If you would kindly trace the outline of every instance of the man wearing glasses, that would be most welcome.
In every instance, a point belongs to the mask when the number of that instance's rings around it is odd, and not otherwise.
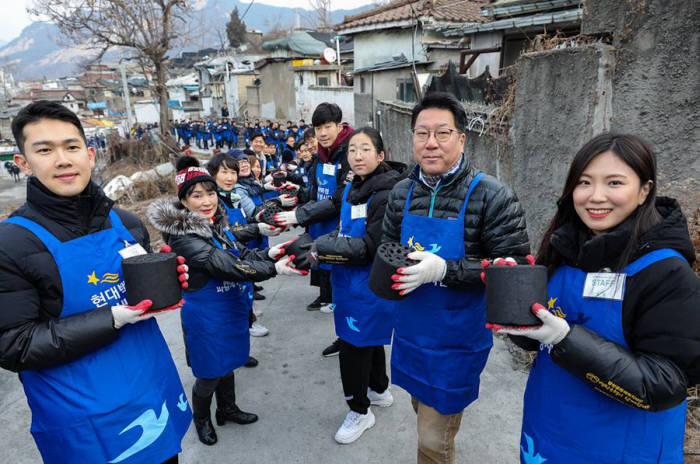
[[[492,335],[485,327],[485,301],[481,260],[512,256],[523,263],[530,249],[522,209],[514,192],[495,178],[478,171],[464,154],[466,114],[461,103],[448,93],[430,93],[412,109],[413,155],[417,164],[408,179],[399,182],[390,193],[383,225],[383,242],[399,242],[414,249],[409,255],[417,264],[399,269],[393,277],[395,290],[407,297],[398,303],[392,351],[392,382],[409,391],[417,417],[418,439],[418,463],[455,463],[454,438],[460,426],[463,410],[478,397],[479,379],[492,345]]]

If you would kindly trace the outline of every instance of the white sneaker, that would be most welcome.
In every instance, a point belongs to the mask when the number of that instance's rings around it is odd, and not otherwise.
[[[372,406],[384,407],[388,407],[392,405],[394,400],[393,396],[391,393],[389,386],[382,394],[378,393],[369,388],[368,387],[367,396],[370,401]]]
[[[325,305],[320,308],[320,311],[327,314],[331,314],[333,313],[335,308],[335,304],[331,303],[326,305]]]
[[[362,415],[354,411],[349,411],[343,423],[335,435],[336,442],[343,444],[349,444],[357,440],[362,435],[364,431],[374,426],[375,422],[375,416],[369,408],[367,414]]]
[[[261,337],[265,336],[269,334],[269,330],[261,324],[259,322],[255,321],[252,325],[249,330],[250,335],[256,337]]]

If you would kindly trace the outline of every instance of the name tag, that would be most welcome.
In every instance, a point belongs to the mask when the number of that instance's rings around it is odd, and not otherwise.
[[[333,164],[323,164],[323,173],[324,175],[328,175],[335,176],[336,170],[336,166]]]
[[[367,205],[366,203],[364,204],[356,205],[352,205],[351,210],[351,219],[367,218]]]
[[[146,250],[139,244],[128,246],[120,251],[119,249],[119,254],[125,259],[136,256],[147,254]]]
[[[623,297],[624,286],[626,278],[626,274],[614,273],[587,273],[583,294],[583,297],[592,298],[607,299],[621,301]]]

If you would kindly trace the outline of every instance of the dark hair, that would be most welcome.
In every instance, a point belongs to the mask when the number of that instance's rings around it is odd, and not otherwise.
[[[222,166],[224,166],[229,169],[234,170],[238,174],[239,170],[238,163],[232,155],[228,153],[221,153],[212,157],[207,164],[207,169],[212,176],[215,177]]]
[[[199,167],[200,165],[199,161],[197,158],[187,155],[179,158],[176,163],[176,172],[186,168],[191,167]]]
[[[193,184],[187,188],[182,198],[188,198],[196,187],[197,185],[201,185],[203,189],[207,192],[217,191],[217,186],[215,182],[209,181],[198,182]]]
[[[249,160],[251,168],[250,170],[251,174],[250,175],[256,180],[257,180],[253,171],[253,168],[256,163],[260,168],[262,170],[262,166],[260,160],[255,156],[249,156]],[[261,173],[262,176],[262,171]]]
[[[302,135],[302,140],[306,141],[314,137],[315,137],[315,129],[312,127],[308,127],[304,132],[303,137]]]
[[[465,131],[467,120],[466,112],[461,102],[451,94],[446,92],[432,92],[425,95],[423,99],[414,106],[411,117],[411,130],[415,127],[416,120],[420,112],[429,109],[443,109],[451,112],[453,116],[455,125],[460,133]]]
[[[348,140],[348,144],[357,134],[364,134],[369,137],[377,152],[378,153],[384,151],[384,147],[382,138],[379,132],[375,129],[369,126],[365,126],[355,130]]]
[[[551,235],[564,224],[570,224],[582,232],[588,232],[588,229],[575,211],[573,201],[573,192],[585,168],[595,157],[610,150],[635,171],[640,180],[640,187],[651,181],[650,191],[644,202],[631,215],[633,219],[633,232],[614,269],[619,270],[629,263],[632,253],[636,250],[640,236],[652,227],[660,222],[661,218],[655,207],[656,191],[656,158],[652,148],[646,141],[634,135],[610,133],[605,133],[597,136],[586,143],[576,154],[572,160],[562,194],[557,202],[557,210],[542,238],[536,262],[549,266],[551,272],[561,264],[561,256],[550,244]]]
[[[261,131],[256,131],[251,135],[250,139],[251,143],[255,138],[260,137],[264,140],[264,136]]]
[[[334,122],[339,124],[342,120],[342,110],[337,104],[325,102],[318,105],[315,109],[312,116],[312,124],[315,128],[329,122]]]
[[[14,138],[21,153],[24,154],[24,149],[25,137],[22,131],[26,125],[37,122],[44,119],[57,120],[73,124],[77,129],[83,141],[87,144],[85,133],[80,121],[76,114],[66,107],[59,103],[46,100],[40,100],[31,103],[20,110],[12,121],[11,128]]]

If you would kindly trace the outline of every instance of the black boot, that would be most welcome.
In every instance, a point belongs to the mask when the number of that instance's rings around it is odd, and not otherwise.
[[[241,411],[235,403],[235,380],[233,374],[221,380],[215,391],[217,402],[217,407],[215,415],[217,425],[222,426],[228,421],[240,424],[248,424],[258,421],[258,415]]]
[[[197,396],[193,388],[192,397],[192,402],[194,422],[199,439],[204,445],[214,445],[217,441],[217,436],[211,420],[210,409],[212,398],[212,396],[206,397],[201,397]]]

